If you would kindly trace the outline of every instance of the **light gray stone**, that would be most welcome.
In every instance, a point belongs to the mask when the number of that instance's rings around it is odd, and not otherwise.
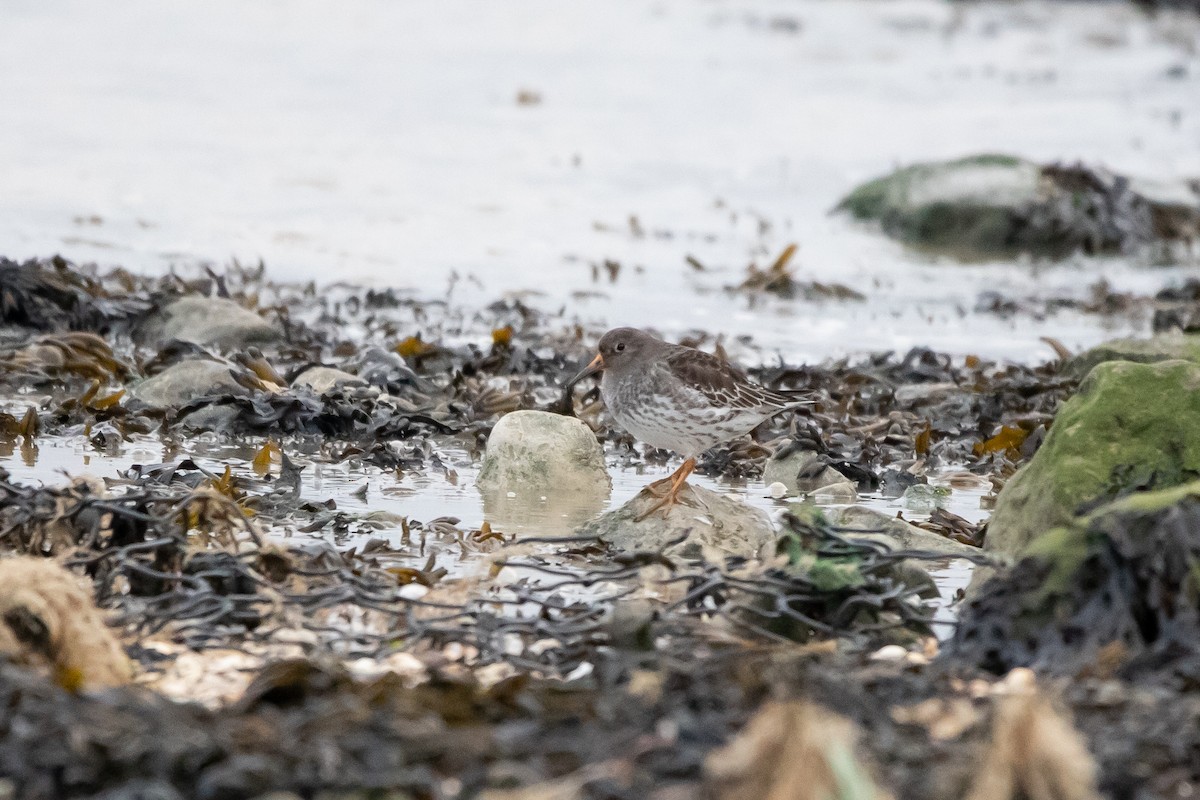
[[[544,493],[548,491],[565,492],[592,488],[598,483],[611,488],[611,480],[606,470],[602,448],[593,432],[579,419],[541,411],[523,410],[507,414],[495,425],[488,439],[487,448],[477,482],[480,489]]]
[[[625,551],[656,551],[682,536],[683,540],[665,550],[668,555],[719,561],[726,556],[765,558],[773,552],[775,532],[767,514],[737,499],[686,483],[679,495],[680,502],[665,512],[656,511],[639,520],[660,499],[645,489],[621,507],[583,525],[577,531],[579,535],[595,536]]]
[[[251,392],[235,380],[229,365],[209,360],[191,360],[177,363],[160,373],[140,382],[130,389],[130,396],[152,407],[162,409],[176,407],[192,400],[212,394],[232,394],[247,397]]]
[[[250,310],[229,299],[203,296],[187,296],[170,303],[151,315],[139,331],[140,338],[151,344],[161,344],[173,339],[230,350],[279,341],[282,337],[281,331]]]
[[[339,369],[322,366],[314,366],[304,371],[293,380],[293,387],[307,387],[317,394],[323,394],[341,385],[362,386],[366,382],[357,376]]]
[[[839,472],[823,463],[819,454],[811,451],[799,450],[778,458],[773,456],[765,463],[762,481],[768,487],[775,483],[781,483],[786,489],[786,496],[811,495],[819,494],[828,498],[822,502],[852,502],[858,497],[855,485]]]
[[[238,410],[231,405],[221,404],[212,404],[200,408],[180,418],[179,424],[187,428],[198,430],[220,432],[228,432],[233,428],[238,417]]]
[[[854,484],[848,481],[843,481],[825,486],[808,493],[806,498],[819,505],[841,505],[855,503],[858,499],[857,489]]]

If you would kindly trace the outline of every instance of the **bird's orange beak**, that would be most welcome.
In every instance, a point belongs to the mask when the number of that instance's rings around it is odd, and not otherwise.
[[[592,361],[587,366],[568,382],[567,386],[572,386],[584,378],[602,372],[605,366],[602,355],[598,353]]]

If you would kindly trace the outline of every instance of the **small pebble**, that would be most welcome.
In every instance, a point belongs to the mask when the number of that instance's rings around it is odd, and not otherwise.
[[[781,499],[787,496],[788,492],[786,485],[781,482],[777,481],[772,483],[767,487],[768,489],[769,496],[775,499]]]
[[[429,590],[427,587],[418,583],[409,583],[399,588],[397,593],[399,597],[409,600],[418,600],[425,596]]]
[[[869,656],[870,660],[875,661],[901,661],[907,657],[908,652],[904,647],[894,644],[883,646]]]

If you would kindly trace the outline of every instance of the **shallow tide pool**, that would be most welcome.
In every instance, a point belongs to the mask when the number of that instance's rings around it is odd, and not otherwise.
[[[580,508],[563,498],[547,497],[541,507],[523,507],[520,515],[490,510],[474,484],[478,467],[465,452],[451,449],[436,452],[443,468],[402,474],[348,461],[341,464],[317,463],[289,450],[289,457],[304,467],[301,473],[301,499],[321,503],[332,500],[350,522],[350,533],[334,536],[339,547],[361,546],[371,539],[383,539],[399,551],[388,556],[410,561],[414,567],[424,567],[430,554],[434,557],[433,568],[444,568],[451,577],[483,574],[492,560],[488,553],[462,553],[447,549],[424,552],[403,543],[399,517],[427,523],[446,516],[459,519],[462,530],[477,530],[486,520],[496,530],[514,538],[571,536],[577,521],[624,504],[651,481],[668,475],[674,465],[621,468],[611,463],[612,494],[604,505]],[[213,473],[222,474],[228,464],[235,476],[250,483],[261,482],[251,463],[259,447],[252,443],[227,444],[203,434],[184,448],[142,436],[117,448],[100,452],[84,437],[42,437],[35,449],[16,447],[0,451],[0,464],[18,484],[60,485],[86,473],[117,484],[134,465],[149,465],[188,458]],[[932,562],[930,571],[941,593],[935,618],[945,623],[954,618],[949,604],[970,578],[972,566],[961,558]],[[695,475],[690,480],[706,488],[733,495],[776,518],[789,502],[771,499],[760,481],[733,483]],[[979,501],[988,491],[983,484],[972,489],[953,488],[945,508],[973,522],[985,517]],[[864,494],[858,503],[891,516],[901,511],[908,520],[921,520],[929,515],[906,510],[901,499]],[[275,536],[330,538],[329,529],[310,534],[296,533],[287,527],[268,531]],[[279,469],[277,459],[270,472],[277,477]],[[933,484],[945,483],[934,476]]]

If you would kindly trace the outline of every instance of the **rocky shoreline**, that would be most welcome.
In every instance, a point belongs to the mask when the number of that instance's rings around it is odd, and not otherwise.
[[[776,517],[703,489],[667,517],[637,522],[639,497],[603,516],[610,465],[661,462],[608,423],[593,387],[562,390],[601,332],[506,300],[472,310],[382,292],[275,285],[261,269],[154,279],[51,261],[0,262],[2,436],[8,451],[36,464],[39,446],[61,439],[86,440],[98,461],[127,441],[155,441],[163,460],[48,487],[0,475],[0,699],[0,795],[34,797],[272,797],[772,797],[770,776],[804,765],[819,792],[866,797],[1181,797],[1198,780],[1185,755],[1200,752],[1200,706],[1194,700],[1200,624],[1195,441],[1196,336],[1178,330],[1027,366],[915,350],[803,365],[772,363],[749,370],[765,386],[810,391],[817,402],[703,457],[699,473],[751,483],[779,501]],[[451,471],[439,454],[451,447],[483,464],[478,481],[488,519],[475,529],[452,517],[423,520],[348,512],[300,487],[301,471],[351,462],[390,472]],[[948,640],[933,637],[928,565],[958,557],[985,565]],[[555,536],[520,532],[514,513],[559,492],[591,510]],[[947,475],[994,489],[995,514],[983,527],[938,510]],[[214,469],[192,458],[201,437],[243,444],[255,455]],[[854,506],[870,492],[927,510],[915,525]],[[438,554],[475,566],[450,575]],[[347,547],[336,531],[374,531]],[[724,343],[701,335],[691,343],[723,352]]]

